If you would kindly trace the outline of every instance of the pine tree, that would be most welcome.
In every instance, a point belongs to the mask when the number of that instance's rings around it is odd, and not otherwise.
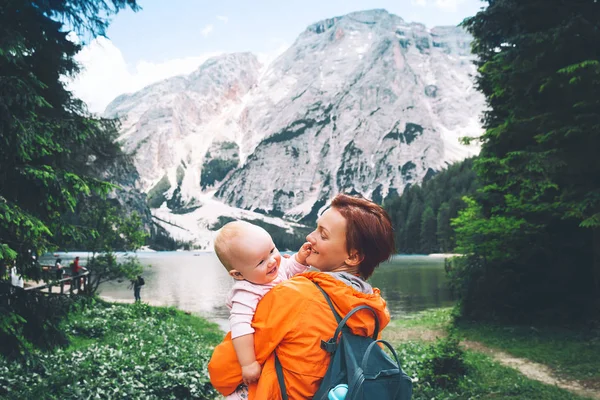
[[[409,197],[410,204],[407,217],[406,224],[404,230],[405,249],[407,253],[419,253],[421,246],[420,240],[421,236],[421,218],[424,207],[421,195],[421,190],[418,186],[413,190],[411,190]]]
[[[426,207],[421,217],[420,242],[420,253],[429,254],[439,251],[437,244],[436,231],[437,230],[436,223],[436,218],[434,214],[433,210],[431,206],[426,206]]]
[[[444,253],[448,252],[453,251],[452,240],[452,229],[450,225],[450,209],[448,203],[444,202],[440,207],[438,211],[437,218],[437,228],[436,235],[440,250]]]
[[[402,253],[439,251],[441,249],[446,252],[454,251],[454,231],[450,224],[450,219],[455,218],[460,210],[466,206],[461,197],[468,195],[473,195],[479,186],[475,173],[472,169],[473,159],[471,158],[450,166],[422,184],[409,187],[401,196],[386,200],[384,206],[391,217],[395,232],[396,248]],[[414,214],[427,208],[432,208],[434,220],[431,224],[436,226],[433,239],[427,239],[426,251],[421,240],[422,228],[421,217],[417,222],[415,214],[409,224],[409,209]],[[415,234],[419,234],[417,244],[414,239]]]
[[[600,146],[600,54],[597,43],[600,39],[600,4],[594,0],[569,1],[553,0],[490,0],[487,9],[466,20],[464,26],[474,35],[473,50],[478,57],[478,87],[486,96],[489,108],[484,117],[485,132],[480,156],[474,166],[484,187],[455,223],[461,251],[470,255],[465,267],[469,274],[462,304],[481,316],[492,312],[510,318],[529,318],[543,310],[564,310],[565,315],[582,316],[600,296],[600,257],[594,262],[593,254],[600,246],[598,231],[600,227],[600,159],[596,153]]]
[[[15,258],[21,273],[35,275],[39,270],[31,258],[55,246],[53,239],[56,235],[69,236],[78,234],[76,228],[61,217],[74,210],[79,200],[92,194],[106,194],[113,186],[97,177],[96,171],[121,152],[115,140],[117,136],[117,122],[94,118],[87,113],[85,106],[66,89],[64,79],[77,73],[78,67],[74,59],[81,46],[70,41],[65,26],[73,27],[79,33],[94,36],[103,35],[109,21],[109,16],[128,6],[134,10],[138,9],[135,0],[112,0],[108,2],[91,0],[57,1],[33,0],[5,0],[0,7],[0,112],[0,264],[10,264]]]

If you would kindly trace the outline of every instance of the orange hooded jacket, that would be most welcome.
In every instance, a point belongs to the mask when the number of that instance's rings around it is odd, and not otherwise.
[[[379,289],[373,288],[374,294],[367,294],[357,291],[330,275],[319,272],[306,272],[286,281],[272,289],[259,303],[253,319],[255,350],[256,358],[263,368],[259,382],[249,386],[249,400],[281,399],[274,363],[274,352],[276,351],[282,365],[286,387],[290,400],[311,398],[317,390],[330,362],[330,355],[320,347],[321,340],[329,340],[337,327],[337,323],[323,295],[312,282],[316,282],[327,292],[339,314],[343,316],[353,308],[362,305],[369,305],[377,312],[381,330],[389,323],[390,317],[385,301],[380,295]],[[208,368],[212,384],[223,395],[230,395],[242,381],[241,369],[231,339],[229,332],[223,342],[216,347],[209,363]],[[373,316],[369,311],[361,310],[347,322],[354,334],[365,336],[373,334],[375,326]]]

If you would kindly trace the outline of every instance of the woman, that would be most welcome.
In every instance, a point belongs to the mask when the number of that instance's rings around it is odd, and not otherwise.
[[[354,307],[365,304],[370,306],[378,313],[381,329],[386,326],[390,318],[386,305],[378,289],[371,287],[366,281],[381,262],[388,259],[394,250],[393,232],[389,216],[379,205],[361,198],[340,194],[334,198],[329,209],[324,212],[317,222],[317,229],[306,237],[312,249],[306,263],[322,272],[308,272],[297,276],[273,288],[259,303],[253,321],[256,358],[263,367],[259,382],[249,386],[249,399],[280,399],[281,395],[274,365],[274,355],[276,351],[283,368],[286,387],[290,399],[304,399],[314,396],[328,367],[330,355],[319,347],[322,340],[328,340],[333,336],[337,323],[323,295],[313,283],[317,283],[327,292],[339,314],[344,315]],[[216,347],[208,367],[212,383],[218,391],[225,395],[230,395],[243,380],[229,332],[223,342]],[[361,310],[350,319],[349,325],[354,333],[364,336],[373,335],[375,325],[372,313]]]
[[[64,271],[62,264],[62,260],[63,259],[59,258],[55,260],[56,279],[58,280],[62,279]]]

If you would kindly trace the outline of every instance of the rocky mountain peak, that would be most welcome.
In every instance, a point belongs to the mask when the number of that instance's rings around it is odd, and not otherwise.
[[[249,53],[229,54],[210,59],[189,76],[175,77],[152,85],[136,93],[118,97],[107,109],[107,116],[120,116],[124,119],[122,139],[130,151],[136,151],[136,165],[152,207],[168,207],[176,213],[201,207],[206,196],[236,208],[279,216],[294,221],[311,221],[332,196],[341,191],[359,193],[379,201],[402,192],[407,185],[415,184],[451,163],[477,153],[479,148],[462,145],[458,139],[463,136],[475,136],[481,133],[479,118],[484,106],[484,98],[474,87],[473,77],[476,72],[469,49],[472,38],[459,27],[437,27],[429,30],[422,24],[410,23],[384,10],[368,10],[324,20],[311,25],[299,36],[292,46],[266,67],[263,73],[256,57]]]

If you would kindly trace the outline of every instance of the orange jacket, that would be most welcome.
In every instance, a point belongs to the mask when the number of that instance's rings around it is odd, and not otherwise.
[[[375,309],[380,321],[380,331],[388,324],[390,317],[385,300],[381,297],[378,289],[374,288],[374,294],[366,294],[357,291],[326,273],[308,272],[299,275],[275,287],[259,302],[253,321],[256,358],[263,368],[259,382],[249,386],[249,399],[254,400],[281,399],[274,363],[274,351],[276,351],[283,368],[286,386],[290,400],[311,398],[318,389],[330,361],[330,355],[319,347],[322,340],[328,340],[333,336],[337,323],[323,295],[311,281],[317,282],[327,292],[339,314],[343,316],[356,306],[365,304]],[[242,381],[241,371],[229,332],[223,342],[216,347],[208,366],[211,381],[215,388],[224,395],[230,395]],[[352,332],[363,336],[372,335],[374,331],[374,322],[372,314],[367,310],[358,311],[348,322]]]

